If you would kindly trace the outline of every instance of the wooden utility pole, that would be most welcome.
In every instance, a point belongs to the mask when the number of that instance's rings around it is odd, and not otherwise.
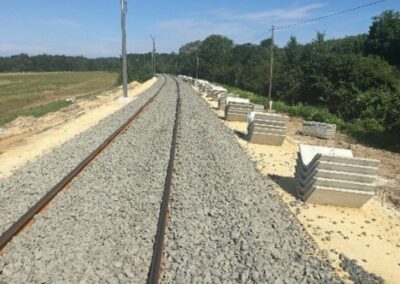
[[[150,37],[151,37],[153,45],[152,54],[152,62],[153,72],[153,76],[155,76],[156,70],[156,57],[155,59],[156,54],[156,50],[155,37],[151,35]]]
[[[197,52],[196,57],[196,79],[198,79],[198,75],[199,63],[199,57]]]
[[[272,111],[272,90],[273,76],[273,72],[274,54],[274,32],[275,28],[272,24],[271,29],[271,43],[270,52],[271,56],[270,63],[270,68],[269,85],[268,102],[269,106],[268,107],[269,111]],[[264,107],[267,108],[267,106]]]
[[[121,20],[122,40],[122,62],[123,90],[123,97],[128,97],[127,78],[127,59],[126,40],[125,19],[125,17],[127,13],[127,0],[120,0],[121,8]]]

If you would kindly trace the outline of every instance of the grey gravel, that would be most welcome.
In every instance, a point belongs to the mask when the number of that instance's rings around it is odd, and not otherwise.
[[[380,284],[385,282],[384,279],[377,275],[373,273],[368,272],[359,265],[357,264],[356,260],[352,260],[346,256],[340,253],[339,258],[341,261],[340,266],[350,275],[350,279],[356,284],[363,284],[367,283],[376,284]]]
[[[177,96],[175,83],[169,78],[165,88],[151,105],[123,135],[103,154],[91,164],[87,170],[74,180],[68,189],[54,199],[49,208],[44,214],[38,215],[33,226],[13,240],[6,247],[4,256],[0,258],[0,283],[145,283],[150,265],[161,200],[169,157]]]
[[[135,100],[123,108],[99,122],[96,126],[76,136],[51,152],[30,163],[18,170],[8,178],[0,179],[0,233],[4,232],[13,223],[47,192],[75,167],[83,158],[87,156],[135,112],[158,90],[164,79],[159,79],[151,88]]]
[[[171,217],[166,237],[165,260],[165,268],[162,277],[164,283],[340,283],[329,264],[317,257],[320,253],[316,245],[303,230],[285,204],[279,200],[267,178],[258,173],[254,164],[249,159],[236,141],[233,134],[212,112],[205,102],[186,84],[182,82],[182,119],[180,124],[179,141],[175,163],[174,187],[172,192]]]

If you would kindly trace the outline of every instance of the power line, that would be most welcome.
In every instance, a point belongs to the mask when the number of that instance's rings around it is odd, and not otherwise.
[[[275,27],[275,30],[279,30],[286,29],[306,24],[315,22],[346,13],[355,11],[364,8],[379,4],[387,1],[389,0],[378,0],[371,2],[351,8],[347,9],[340,10],[326,15],[313,18],[295,23],[286,25],[278,26]],[[268,35],[267,34],[263,34],[263,35],[259,37],[251,42],[249,43],[254,43],[258,41],[264,37]]]
[[[264,38],[267,34],[264,34],[258,37],[254,40],[249,43],[253,44]]]
[[[376,1],[370,2],[366,4],[360,5],[352,8],[340,10],[326,15],[310,19],[303,21],[297,23],[279,26],[275,27],[276,30],[285,29],[293,27],[300,25],[306,24],[319,21],[325,19],[332,17],[350,12],[351,12],[364,8],[379,4],[384,2],[388,0],[378,0]]]
[[[122,41],[122,61],[123,89],[123,97],[127,98],[128,97],[127,78],[127,58],[126,39],[126,35],[125,20],[127,12],[127,0],[120,0],[121,10],[121,21]]]

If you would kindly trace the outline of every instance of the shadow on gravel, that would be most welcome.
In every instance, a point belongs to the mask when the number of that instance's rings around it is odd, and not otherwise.
[[[276,183],[284,190],[288,193],[295,197],[297,199],[299,199],[296,193],[295,177],[288,177],[276,175],[271,175],[271,179]]]
[[[218,113],[217,117],[222,120],[225,120],[225,118],[224,114],[220,115]]]
[[[246,133],[242,132],[243,131],[234,130],[235,135],[236,135],[243,140],[247,141]]]

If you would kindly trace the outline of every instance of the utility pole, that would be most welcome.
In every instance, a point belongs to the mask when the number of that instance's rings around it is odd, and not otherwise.
[[[198,75],[199,65],[199,56],[197,51],[196,56],[196,79],[198,79]]]
[[[270,63],[270,68],[269,87],[268,99],[269,107],[269,111],[272,111],[272,92],[273,74],[273,73],[274,53],[273,55],[274,47],[274,32],[275,28],[274,25],[272,25],[270,31],[271,29],[271,45],[270,52],[271,56]]]
[[[127,0],[120,0],[121,8],[121,19],[122,39],[122,66],[123,86],[123,97],[128,97],[127,78],[127,59],[126,40],[125,19],[127,12]]]
[[[151,35],[150,36],[152,40],[153,45],[152,54],[152,62],[153,72],[153,76],[155,76],[156,70],[156,57],[155,59],[156,52],[155,37]]]

